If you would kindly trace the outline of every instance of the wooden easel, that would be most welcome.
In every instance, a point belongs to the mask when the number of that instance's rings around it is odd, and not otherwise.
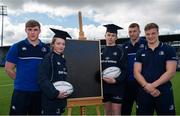
[[[79,98],[74,98],[68,99],[67,107],[68,109],[68,116],[70,116],[72,112],[72,108],[76,106],[80,106],[80,115],[86,115],[86,106],[95,105],[96,107],[96,112],[98,116],[100,116],[100,111],[99,106],[102,105],[102,98],[101,96],[99,97],[93,97]]]
[[[83,29],[82,16],[81,12],[79,10],[78,14],[79,24],[79,40],[86,40],[86,38],[84,34]]]
[[[77,98],[71,98],[67,100],[68,115],[71,115],[72,113],[72,108],[76,106],[80,106],[80,115],[86,115],[86,106],[95,105],[96,107],[96,109],[97,115],[101,116],[100,115],[99,105],[102,105],[102,101],[103,97],[101,96],[96,96],[98,97],[93,97]],[[82,19],[82,15],[80,11],[78,12],[79,22],[79,40],[86,40],[86,37],[84,35],[83,28]],[[102,84],[101,86],[101,91],[102,89]],[[101,94],[102,96],[102,93]]]

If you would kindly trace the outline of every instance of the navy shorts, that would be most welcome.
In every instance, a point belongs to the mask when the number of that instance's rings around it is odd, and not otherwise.
[[[12,115],[39,115],[41,112],[41,93],[39,92],[32,92],[24,91],[14,90],[11,101],[10,112],[9,114]]]
[[[138,96],[138,105],[137,114],[140,115],[153,115],[155,110],[157,113],[157,115],[175,115],[175,107],[174,103],[173,92],[172,88],[168,88],[168,89],[161,91],[161,95],[157,97],[153,97],[149,94],[147,93],[142,89],[140,89]]]
[[[111,94],[104,94],[103,98],[104,96],[103,101],[104,102],[108,102],[115,103],[122,104],[123,100],[123,96],[119,95]]]

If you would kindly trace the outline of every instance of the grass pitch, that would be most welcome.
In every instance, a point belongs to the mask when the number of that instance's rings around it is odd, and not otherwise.
[[[5,71],[3,67],[0,67],[0,115],[8,115],[9,111],[9,108],[12,94],[13,88],[13,80],[9,78],[7,74],[6,75]],[[175,76],[172,80],[174,92],[175,103],[176,107],[176,114],[179,115],[180,115],[180,92],[178,92],[180,87],[180,72],[177,72]],[[86,111],[87,111],[87,115],[96,115],[96,111],[95,106],[88,106]],[[74,107],[76,108],[73,108],[72,114],[75,115],[76,115],[80,114],[79,109],[79,107]],[[101,105],[100,108],[101,114],[103,114],[103,108]],[[135,114],[135,108],[133,108],[133,114]],[[65,113],[66,116],[67,112],[67,110]]]

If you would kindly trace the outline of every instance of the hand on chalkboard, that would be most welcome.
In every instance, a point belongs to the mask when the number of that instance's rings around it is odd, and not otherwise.
[[[59,95],[56,97],[59,99],[63,99],[69,96],[67,94],[66,92],[59,92]]]
[[[111,84],[112,84],[116,83],[116,80],[114,78],[108,77],[103,77],[103,79],[106,83]]]

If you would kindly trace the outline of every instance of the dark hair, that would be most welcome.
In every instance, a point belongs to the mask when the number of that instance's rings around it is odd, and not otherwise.
[[[134,28],[135,27],[140,28],[139,24],[135,23],[131,23],[129,26],[129,28]]]
[[[144,29],[144,31],[147,31],[151,29],[156,28],[158,32],[159,30],[159,28],[157,24],[153,23],[150,23],[146,25]]]
[[[38,26],[40,28],[41,27],[39,22],[35,20],[34,20],[30,19],[32,20],[27,21],[25,25],[26,29],[28,27],[33,27]]]

